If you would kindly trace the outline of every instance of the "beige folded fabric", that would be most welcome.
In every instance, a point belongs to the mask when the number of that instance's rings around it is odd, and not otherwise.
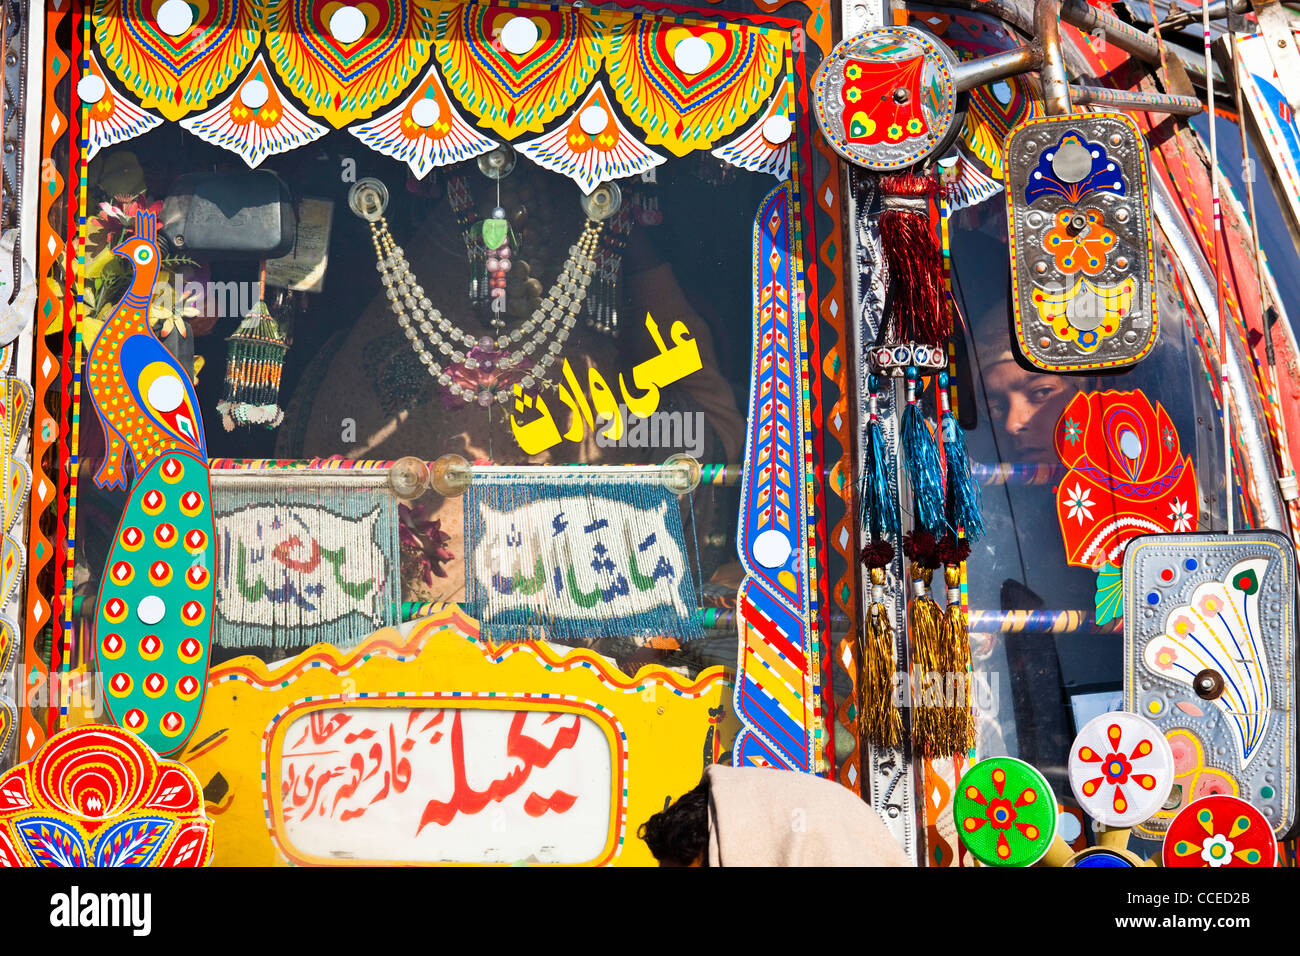
[[[853,792],[834,782],[808,774],[780,770],[712,765],[705,771],[710,787],[709,828],[709,866],[914,866],[877,814]]]

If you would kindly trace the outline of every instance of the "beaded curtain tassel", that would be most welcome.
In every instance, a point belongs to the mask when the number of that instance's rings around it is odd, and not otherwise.
[[[920,343],[942,350],[951,334],[951,319],[942,297],[942,268],[940,243],[930,222],[929,205],[938,188],[934,177],[905,173],[881,177],[880,185],[883,207],[880,222],[881,241],[890,276],[890,292],[884,317],[885,341],[890,344]]]
[[[962,566],[970,554],[970,545],[963,539],[948,534],[938,543],[936,554],[943,566],[946,591],[946,607],[943,613],[941,643],[946,668],[944,688],[946,696],[951,689],[951,696],[944,700],[938,719],[937,752],[943,755],[966,754],[975,744],[975,725],[971,702],[971,656],[967,618],[961,595]]]
[[[908,608],[909,634],[912,658],[911,672],[913,731],[916,747],[927,757],[944,756],[947,744],[943,711],[945,682],[951,671],[951,660],[944,640],[942,611],[930,595],[933,574],[939,563],[936,552],[937,544],[933,535],[923,530],[905,535],[903,549],[908,561],[908,572],[911,593]]]
[[[946,466],[945,487],[947,521],[951,532],[960,532],[967,541],[973,543],[983,536],[985,530],[982,519],[982,497],[980,487],[974,479],[962,429],[951,409],[948,372],[941,372],[938,377],[938,394],[942,412],[940,424]]]
[[[894,547],[883,535],[899,533],[899,517],[887,464],[887,452],[878,409],[879,380],[873,375],[868,377],[869,411],[866,465],[864,469],[860,497],[862,526],[869,528],[870,542],[864,547],[860,557],[870,576],[871,595],[859,648],[858,699],[858,730],[860,739],[888,747],[897,747],[902,740],[902,722],[896,699],[895,635],[885,598],[886,569],[894,559]]]
[[[912,365],[906,369],[906,390],[907,402],[904,410],[900,434],[907,474],[912,491],[915,519],[920,528],[934,535],[942,533],[945,527],[945,500],[942,480],[943,474],[935,441],[920,409],[917,394],[917,369]]]

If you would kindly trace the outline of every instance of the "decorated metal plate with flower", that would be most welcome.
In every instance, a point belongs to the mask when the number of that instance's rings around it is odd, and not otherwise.
[[[1216,795],[1204,798],[1186,806],[1173,820],[1163,843],[1163,865],[1180,867],[1271,867],[1276,865],[1277,853],[1276,840],[1268,822],[1256,807],[1238,797]]]
[[[1148,535],[1133,539],[1124,554],[1125,708],[1152,720],[1174,747],[1175,785],[1167,805],[1139,827],[1145,833],[1162,836],[1180,810],[1204,794],[1231,795],[1250,800],[1278,835],[1288,832],[1295,820],[1295,737],[1296,733],[1294,555],[1288,539],[1278,532],[1254,530],[1230,536],[1211,534]]]
[[[961,779],[952,806],[958,834],[964,845],[978,860],[986,865],[1004,867],[1032,866],[1045,854],[1055,836],[1057,803],[1049,783],[1033,766],[1016,758],[996,757],[976,763]]]
[[[814,110],[821,130],[835,151],[851,162],[879,172],[910,167],[946,146],[961,124],[956,122],[958,95],[953,77],[954,56],[948,48],[920,30],[907,27],[890,27],[867,31],[839,43],[822,62],[813,79]]]
[[[1004,172],[1008,207],[1009,241],[1015,293],[1013,299],[1015,333],[1021,351],[1032,364],[1047,371],[1077,371],[1128,366],[1144,358],[1153,346],[1158,332],[1147,149],[1137,126],[1126,115],[1093,114],[1033,118],[1014,128],[1006,137]]]
[[[1076,737],[1071,748],[1068,765],[1071,788],[1082,809],[1096,821],[1110,827],[1129,827],[1145,820],[1164,805],[1173,782],[1174,762],[1170,746],[1156,726],[1141,716],[1125,712],[1101,714],[1086,724]]]

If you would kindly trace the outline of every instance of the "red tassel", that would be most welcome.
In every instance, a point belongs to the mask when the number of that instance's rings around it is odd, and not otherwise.
[[[934,178],[906,173],[881,177],[884,210],[880,218],[882,243],[891,278],[891,294],[885,317],[887,345],[917,343],[943,350],[951,334],[951,319],[943,304],[940,244],[929,220],[929,201],[938,189]]]

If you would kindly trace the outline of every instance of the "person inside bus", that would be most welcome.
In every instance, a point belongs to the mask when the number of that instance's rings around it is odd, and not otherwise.
[[[1094,575],[1068,566],[1059,533],[1051,537],[1028,534],[1028,529],[1054,529],[1057,524],[1055,485],[1063,472],[1055,447],[1055,430],[1062,411],[1075,395],[1094,386],[1092,378],[1044,373],[1027,367],[1014,355],[1005,311],[994,309],[976,323],[974,356],[980,376],[975,390],[991,428],[984,434],[998,463],[1012,466],[1002,484],[983,484],[985,535],[973,548],[972,565],[979,573],[971,576],[972,607],[1005,610],[1090,607],[1093,597]]]

